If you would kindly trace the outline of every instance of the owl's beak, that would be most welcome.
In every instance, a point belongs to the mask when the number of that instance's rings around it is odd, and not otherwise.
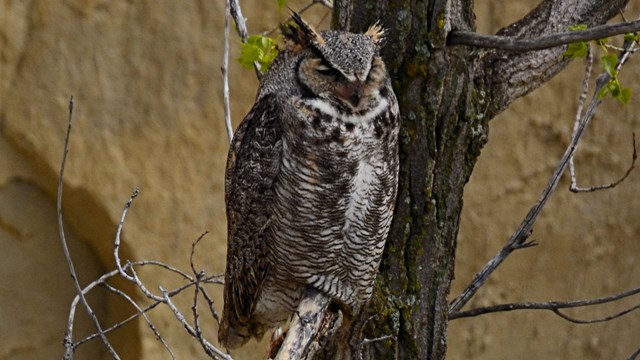
[[[355,108],[357,108],[359,104],[362,97],[363,91],[363,84],[360,80],[356,80],[343,85],[339,86],[337,90],[338,94],[344,99],[345,99]]]

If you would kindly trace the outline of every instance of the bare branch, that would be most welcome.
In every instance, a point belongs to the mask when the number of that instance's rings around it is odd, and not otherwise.
[[[226,0],[226,7],[224,27],[224,40],[223,61],[221,69],[223,80],[223,92],[224,108],[225,124],[229,142],[231,142],[233,135],[233,131],[231,121],[229,93],[228,71],[229,53],[230,40],[229,39],[229,34],[231,11],[231,4],[232,0]]]
[[[573,154],[570,158],[570,164],[569,162],[571,184],[570,185],[570,191],[577,193],[580,192],[590,192],[613,188],[625,180],[634,168],[637,157],[637,153],[635,139],[635,133],[633,133],[632,140],[633,149],[631,165],[622,177],[611,183],[603,185],[598,185],[587,188],[582,188],[577,186],[577,181],[575,173],[575,168]],[[619,72],[624,63],[626,62],[630,54],[636,50],[634,41],[626,41],[624,42],[616,69]],[[580,98],[580,102],[577,113],[573,131],[575,133],[581,116],[582,106],[584,102],[585,93],[588,86],[588,80],[586,77],[583,86],[583,92]],[[590,74],[591,64],[593,58],[590,47],[589,50],[587,60],[587,74]]]
[[[583,78],[582,89],[579,99],[578,106],[574,123],[574,127],[571,133],[575,134],[579,126],[583,113],[584,104],[586,100],[588,94],[589,84],[591,77],[593,65],[593,60],[594,58],[592,49],[589,43],[587,46],[587,52],[585,70],[585,74]],[[572,184],[574,183],[575,175],[575,169],[574,158],[572,155],[569,160],[569,164],[570,176],[572,180]]]
[[[81,299],[79,295],[76,295],[72,301],[69,312],[69,316],[67,326],[65,333],[65,337],[63,342],[65,347],[65,359],[72,358],[72,354],[75,349],[79,344],[79,343],[74,344],[73,339],[73,328],[76,308]],[[95,287],[105,282],[109,278],[119,274],[117,269],[103,275],[98,279],[92,282],[88,285],[82,290],[82,294],[85,295]],[[106,330],[101,333],[105,334],[110,332]],[[96,333],[94,337],[96,337],[100,334]],[[67,358],[67,352],[70,355]]]
[[[241,6],[240,8],[239,0],[229,0],[228,2],[230,6],[230,13],[234,20],[236,24],[236,29],[243,42],[246,42],[248,35],[245,19],[242,13]]]
[[[230,360],[234,360],[231,356],[223,352],[219,349],[203,338],[201,332],[199,335],[196,331],[186,320],[185,318],[173,303],[170,298],[168,293],[165,289],[161,288],[164,300],[163,302],[168,305],[174,314],[176,318],[184,327],[190,335],[198,339],[203,348],[208,355],[213,358],[219,359]]]
[[[622,34],[636,32],[640,31],[640,20],[635,21],[609,25],[608,24],[597,26],[583,30],[565,32],[533,38],[526,38],[509,36],[489,35],[484,35],[469,31],[454,31],[450,32],[447,38],[447,44],[452,46],[457,45],[464,45],[485,48],[497,49],[522,52],[526,51],[539,50],[560,46],[576,42],[595,40]]]
[[[105,282],[101,285],[109,290],[125,299],[126,301],[136,309],[138,316],[142,316],[145,321],[147,325],[152,331],[157,339],[161,342],[163,346],[167,351],[170,354],[171,358],[175,360],[176,358],[173,352],[165,340],[160,334],[156,327],[153,324],[146,314],[146,313],[131,297],[121,290],[114,287]],[[107,332],[105,329],[105,333]]]
[[[596,80],[596,87],[587,111],[582,117],[578,126],[573,133],[569,144],[537,202],[530,210],[515,232],[498,253],[476,275],[472,281],[463,292],[450,305],[449,312],[453,313],[458,311],[474,296],[477,291],[485,282],[493,271],[515,250],[523,248],[532,232],[532,228],[539,214],[559,181],[561,176],[569,163],[569,159],[573,156],[586,127],[594,116],[597,106],[603,101],[597,95],[602,87],[608,83],[610,76],[606,73],[602,73]],[[623,57],[618,61],[622,63],[626,60]]]
[[[156,301],[143,308],[138,312],[104,330],[103,333],[107,334],[116,330],[133,320],[137,318],[142,314],[146,313],[161,304],[164,303],[160,301]],[[117,269],[107,274],[103,275],[100,279],[93,282],[90,289],[89,286],[83,290],[86,293],[97,285],[103,285],[106,278],[118,275],[120,274]],[[169,292],[168,295],[172,297],[180,293],[184,290],[195,284],[191,282],[184,285]],[[75,343],[74,346],[76,348],[84,343],[93,339],[99,336],[98,332],[91,335]],[[73,308],[78,301],[78,297],[77,296],[73,302]],[[73,321],[73,315],[70,316],[70,321]]]
[[[505,304],[478,308],[470,310],[458,312],[453,312],[449,314],[449,319],[451,320],[469,317],[473,317],[490,313],[518,310],[548,310],[552,311],[559,316],[571,322],[584,324],[607,321],[624,315],[630,312],[639,309],[640,305],[634,306],[611,316],[593,320],[576,320],[558,311],[562,309],[584,307],[604,304],[613,302],[636,295],[640,293],[640,287],[612,295],[593,299],[572,301],[563,302],[559,301],[554,301],[539,303],[530,302]]]
[[[64,146],[63,155],[58,183],[57,206],[57,214],[59,233],[61,243],[65,258],[67,262],[72,280],[76,293],[79,297],[100,336],[103,343],[114,359],[119,359],[118,355],[106,337],[102,332],[102,328],[93,310],[86,299],[79,283],[72,259],[68,248],[63,224],[62,207],[63,182],[65,166],[69,148],[68,146],[72,127],[72,118],[74,103],[72,95],[69,102],[68,125]],[[69,334],[65,338],[65,350],[64,359],[72,359],[73,355],[73,345],[67,342]]]

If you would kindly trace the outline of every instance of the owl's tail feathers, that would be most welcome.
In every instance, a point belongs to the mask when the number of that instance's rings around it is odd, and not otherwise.
[[[251,336],[248,328],[242,326],[236,327],[230,324],[227,317],[223,317],[223,318],[219,328],[218,335],[218,339],[219,343],[228,349],[236,349],[244,345],[250,340]]]

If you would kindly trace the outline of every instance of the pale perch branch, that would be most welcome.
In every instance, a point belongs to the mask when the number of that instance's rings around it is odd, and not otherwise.
[[[316,352],[311,346],[320,330],[324,316],[330,302],[330,299],[325,295],[314,289],[308,289],[302,299],[291,323],[290,327],[277,355],[273,360],[295,360],[311,358],[313,354],[308,351]]]

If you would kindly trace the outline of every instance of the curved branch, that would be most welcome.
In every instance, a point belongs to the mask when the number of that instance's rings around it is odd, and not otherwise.
[[[638,348],[634,353],[627,358],[627,360],[633,360],[637,359],[640,355],[640,348]]]
[[[583,307],[598,305],[617,301],[640,293],[640,287],[612,295],[593,299],[572,301],[562,302],[554,301],[539,303],[534,303],[530,302],[520,303],[503,304],[492,306],[478,308],[465,311],[451,313],[448,318],[451,320],[469,317],[473,317],[490,313],[518,310],[550,310],[564,319],[576,323],[590,323],[607,321],[624,315],[632,311],[639,309],[640,305],[636,305],[611,316],[593,320],[577,320],[560,312],[560,309]]]
[[[68,148],[72,125],[72,119],[74,103],[72,95],[69,101],[68,126],[64,145],[63,156],[60,169],[60,173],[58,181],[57,200],[57,216],[60,239],[64,254],[76,293],[86,310],[100,336],[103,343],[110,354],[115,359],[120,359],[114,348],[104,334],[99,321],[84,295],[84,293],[79,283],[72,259],[67,244],[63,223],[62,206],[63,183],[64,173],[68,152]],[[64,359],[71,359],[73,352],[73,344],[68,342],[71,330],[69,327],[64,341],[65,349]]]
[[[627,179],[627,178],[635,168],[635,164],[638,157],[638,155],[636,147],[635,132],[632,135],[632,145],[633,149],[631,163],[627,170],[623,175],[623,176],[614,181],[610,183],[601,185],[597,185],[586,188],[577,186],[576,176],[574,172],[571,173],[571,178],[570,191],[575,193],[584,192],[594,192],[594,191],[610,189],[615,187]]]
[[[469,31],[453,31],[448,34],[447,41],[447,45],[466,45],[481,48],[488,48],[522,52],[523,51],[541,50],[564,45],[576,42],[595,40],[622,34],[636,32],[640,31],[640,20],[629,22],[610,25],[602,25],[578,31],[571,31],[559,33],[533,38],[526,38],[509,36],[491,35],[484,35]]]

